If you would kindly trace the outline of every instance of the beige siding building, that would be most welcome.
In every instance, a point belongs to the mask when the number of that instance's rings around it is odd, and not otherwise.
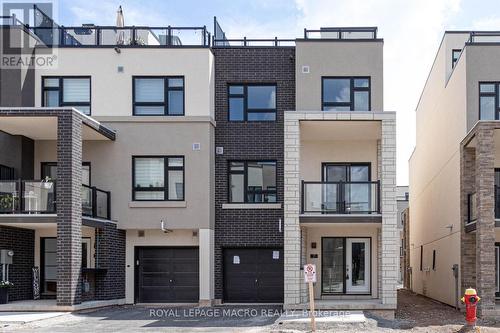
[[[483,316],[496,316],[500,314],[495,304],[495,293],[498,297],[498,244],[500,235],[495,227],[495,218],[500,211],[496,207],[496,188],[500,185],[497,170],[500,162],[495,144],[499,105],[498,98],[500,76],[498,36],[492,33],[460,32],[451,31],[445,33],[416,110],[416,147],[410,159],[410,248],[411,284],[414,291],[452,305],[458,305],[458,298],[468,286],[476,287],[482,300],[480,304]]]

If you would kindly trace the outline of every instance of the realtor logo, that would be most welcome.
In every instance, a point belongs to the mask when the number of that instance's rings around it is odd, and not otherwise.
[[[40,0],[35,2],[31,2],[11,0],[10,1],[0,0],[0,67],[13,69],[33,67],[42,68],[55,68],[57,57],[56,53],[58,49],[53,47],[58,45],[60,34],[59,26],[55,22],[55,15],[57,7],[53,0],[49,1]]]
[[[313,282],[311,283],[316,283],[316,266],[313,264],[306,264],[308,265],[304,265],[304,282],[306,283]]]

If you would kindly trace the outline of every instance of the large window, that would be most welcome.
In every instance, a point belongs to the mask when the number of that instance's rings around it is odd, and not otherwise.
[[[228,112],[230,121],[276,121],[276,85],[258,85],[254,84],[250,85],[235,84],[228,87]]]
[[[499,96],[500,82],[479,82],[479,120],[499,120],[500,103]]]
[[[184,77],[133,77],[133,114],[139,116],[145,115],[160,116],[180,116],[184,115]]]
[[[322,109],[325,111],[368,111],[371,109],[370,92],[370,77],[322,77]]]
[[[231,161],[229,164],[229,201],[232,203],[274,203],[277,201],[276,180],[276,161]]]
[[[135,156],[133,159],[133,200],[140,201],[180,201],[184,200],[184,156]]]
[[[89,76],[82,77],[73,76],[69,77],[42,77],[42,106],[47,107],[74,107],[86,115],[91,115],[91,80]]]

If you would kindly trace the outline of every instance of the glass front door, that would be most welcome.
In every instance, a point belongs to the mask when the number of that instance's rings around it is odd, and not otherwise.
[[[322,294],[366,294],[370,293],[370,276],[371,272],[370,259],[370,252],[371,242],[369,238],[326,237],[322,239],[322,263],[321,272]]]
[[[346,244],[346,289],[347,293],[368,293],[370,290],[370,243],[369,239],[359,238],[348,238]]]

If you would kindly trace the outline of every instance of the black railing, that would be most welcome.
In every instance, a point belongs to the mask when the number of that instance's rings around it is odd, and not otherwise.
[[[477,195],[475,192],[467,194],[467,217],[466,224],[470,224],[477,221]],[[494,186],[494,219],[500,219],[500,186]]]
[[[304,39],[337,39],[341,40],[358,39],[377,39],[377,27],[326,27],[315,30],[311,29],[304,29]]]
[[[380,213],[380,181],[368,182],[310,182],[302,181],[301,210],[303,214],[317,213],[324,214],[376,214]]]
[[[38,38],[42,45],[51,47],[55,46],[60,47],[94,47],[98,46],[105,47],[193,47],[197,46],[210,47],[211,35],[207,30],[206,26],[200,27],[174,27],[170,26],[164,27],[131,26],[125,27],[84,25],[77,27],[53,26],[37,26],[33,27],[26,24],[19,23],[14,17],[2,17],[2,21],[3,25],[21,25],[28,31]]]
[[[104,191],[95,187],[91,187],[86,185],[82,185],[82,215],[97,218],[108,219],[108,221],[111,217],[110,204],[110,196],[111,196],[109,191]]]
[[[0,181],[0,214],[56,214],[56,185],[54,181],[38,180],[14,180],[10,181]],[[82,215],[96,218],[109,219],[111,218],[110,192],[104,191],[94,187],[90,187],[86,185],[82,185]]]
[[[468,42],[469,43],[500,43],[500,31],[472,31],[474,32],[470,32],[470,36]]]

